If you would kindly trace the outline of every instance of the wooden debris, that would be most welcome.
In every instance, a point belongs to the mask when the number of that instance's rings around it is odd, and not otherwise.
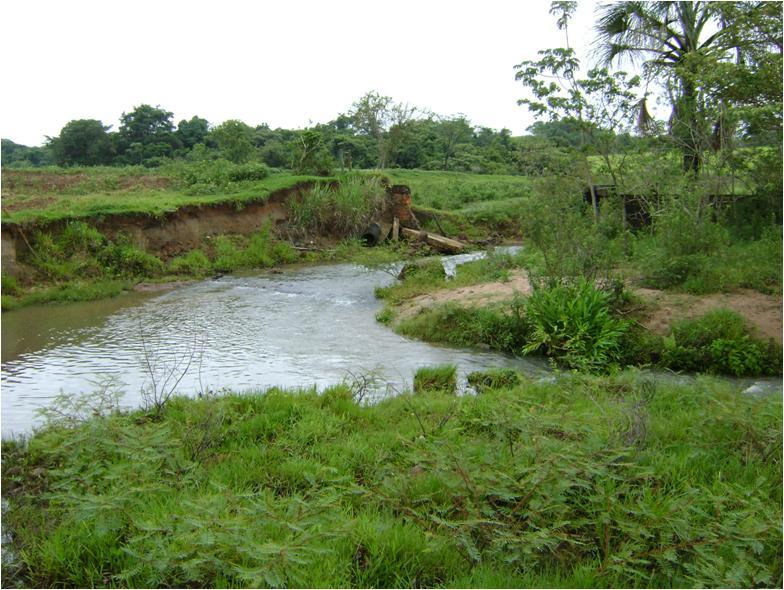
[[[428,232],[415,230],[403,227],[400,231],[404,237],[411,239],[423,241],[439,251],[454,254],[462,252],[467,247],[463,243],[440,235]]]

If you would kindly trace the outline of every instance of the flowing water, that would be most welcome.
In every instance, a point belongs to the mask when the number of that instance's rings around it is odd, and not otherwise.
[[[416,368],[449,362],[457,365],[461,384],[470,371],[493,367],[510,367],[537,378],[548,375],[548,364],[540,358],[516,358],[498,353],[438,346],[401,337],[374,319],[383,304],[374,297],[374,287],[391,283],[394,273],[347,264],[296,268],[284,272],[226,276],[181,287],[163,294],[135,293],[104,301],[20,309],[2,316],[2,437],[28,433],[40,422],[36,409],[49,404],[59,394],[89,393],[97,388],[97,382],[110,377],[121,384],[123,406],[136,407],[142,403],[141,388],[151,389],[154,376],[156,389],[192,395],[224,389],[257,390],[273,386],[294,387],[317,385],[318,389],[363,374],[379,378],[373,396],[391,395],[410,386]],[[752,385],[764,394],[781,390],[781,380],[763,380]],[[481,255],[472,254],[442,259],[448,274],[452,274],[456,265]]]
[[[154,374],[159,390],[168,376],[167,391],[184,371],[176,391],[188,395],[227,388],[235,390],[265,389],[271,386],[297,387],[314,385],[321,388],[361,374],[380,378],[374,395],[387,395],[409,387],[415,370],[426,365],[454,363],[462,380],[469,371],[490,367],[513,367],[530,375],[546,375],[548,365],[540,359],[520,359],[497,353],[437,346],[401,337],[374,319],[383,304],[374,297],[374,287],[394,281],[392,273],[349,264],[305,267],[282,272],[227,276],[182,287],[162,294],[132,294],[105,301],[22,309],[2,316],[2,437],[29,432],[39,421],[35,411],[61,393],[86,393],[96,388],[96,382],[111,376],[122,383],[123,405],[130,407],[141,405],[141,387],[150,388]],[[449,272],[456,263],[477,257],[469,255],[444,259]]]

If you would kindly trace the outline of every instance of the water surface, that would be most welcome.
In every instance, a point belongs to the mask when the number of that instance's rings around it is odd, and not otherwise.
[[[201,391],[263,389],[272,386],[294,387],[314,385],[321,388],[357,374],[374,374],[381,380],[375,395],[391,394],[409,387],[415,370],[421,366],[445,363],[456,363],[461,379],[470,371],[490,367],[513,367],[530,375],[546,375],[548,365],[540,359],[520,359],[497,353],[433,345],[401,337],[374,319],[383,304],[374,297],[374,287],[394,281],[393,273],[348,264],[298,268],[275,274],[268,272],[203,281],[161,294],[136,294],[102,302],[27,308],[3,316],[2,330],[2,433],[4,437],[27,432],[38,422],[35,411],[62,391],[70,394],[95,390],[97,381],[110,376],[122,383],[126,407],[141,405],[141,387],[150,388],[153,374],[159,386],[168,375],[170,388],[187,365],[188,369],[175,391],[191,396]],[[474,256],[449,260],[448,266]]]

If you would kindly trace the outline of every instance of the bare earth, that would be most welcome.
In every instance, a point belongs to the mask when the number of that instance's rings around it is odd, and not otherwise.
[[[734,310],[744,317],[751,325],[755,326],[760,336],[765,339],[772,338],[778,343],[782,343],[782,296],[766,295],[753,290],[743,289],[734,292],[699,296],[694,295],[669,293],[651,289],[636,289],[635,293],[652,306],[651,314],[643,324],[655,333],[666,333],[673,320],[685,317],[695,317],[717,308],[726,308]]]
[[[758,330],[759,335],[765,339],[771,338],[782,344],[782,296],[763,294],[752,290],[744,289],[731,293],[715,294],[701,296],[672,293],[651,289],[638,288],[633,292],[649,305],[651,311],[642,325],[656,333],[667,334],[671,323],[678,319],[698,316],[716,308],[727,308],[736,311]],[[478,306],[510,299],[515,293],[526,294],[531,293],[531,286],[524,271],[514,271],[507,282],[495,282],[464,287],[452,290],[444,290],[415,297],[401,305],[398,311],[398,320],[412,317],[427,307],[452,302],[467,306]]]

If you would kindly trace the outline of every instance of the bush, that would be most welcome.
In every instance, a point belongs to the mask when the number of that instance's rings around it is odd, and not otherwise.
[[[422,393],[430,391],[438,391],[452,394],[455,393],[457,387],[456,372],[456,366],[450,364],[431,367],[423,367],[417,370],[414,379],[413,385],[415,393]]]
[[[243,267],[245,262],[245,258],[242,251],[238,248],[230,237],[223,235],[216,237],[214,246],[215,252],[215,257],[213,263],[214,270],[220,272],[232,272]]]
[[[765,344],[754,337],[741,315],[731,310],[719,309],[707,313],[698,318],[679,321],[673,324],[670,336],[664,339],[664,348],[662,354],[662,364],[670,369],[698,372],[712,372],[740,376],[777,375],[781,368],[781,348],[772,342]]]
[[[169,270],[176,274],[181,274],[197,276],[203,276],[209,274],[212,269],[212,264],[206,255],[199,249],[195,249],[182,256],[176,257],[169,262]]]
[[[545,178],[540,181],[537,192],[529,200],[525,201],[521,219],[523,233],[529,243],[542,253],[542,264],[540,268],[527,268],[530,276],[550,285],[572,278],[583,278],[589,280],[608,277],[621,256],[620,240],[609,240],[604,230],[613,225],[609,219],[613,212],[609,206],[603,207],[602,215],[608,219],[600,224],[596,220],[590,206],[585,203],[582,196],[582,182],[572,178]]]
[[[228,170],[228,179],[234,182],[247,181],[256,181],[265,179],[270,175],[270,171],[269,167],[261,163],[248,163],[244,164],[238,165]]]
[[[480,393],[485,390],[504,389],[514,388],[522,383],[522,376],[516,370],[499,368],[482,371],[476,371],[467,375],[467,380],[468,384],[476,389]]]
[[[214,244],[215,256],[213,264],[214,269],[220,272],[230,272],[244,268],[261,268],[268,267],[281,263],[290,263],[299,259],[299,254],[288,243],[276,240],[271,234],[270,226],[266,224],[263,228],[251,236],[247,241],[237,236],[230,237],[225,235],[217,237]]]
[[[163,264],[160,259],[120,239],[119,242],[110,244],[99,253],[99,260],[109,274],[124,277],[136,277],[153,276],[160,273],[163,269]]]
[[[4,295],[17,295],[20,291],[20,287],[18,282],[16,278],[10,275],[3,273],[1,276],[1,283],[0,283],[3,296]]]
[[[616,367],[621,357],[620,343],[628,327],[626,322],[612,317],[610,310],[610,295],[597,289],[589,282],[584,280],[574,285],[558,285],[553,287],[536,289],[525,304],[526,318],[531,327],[530,342],[523,347],[524,354],[541,351],[555,359],[567,367],[589,372],[601,372]]]
[[[58,241],[63,251],[72,253],[83,252],[96,253],[107,241],[104,235],[94,228],[81,221],[69,221],[66,226]]]

